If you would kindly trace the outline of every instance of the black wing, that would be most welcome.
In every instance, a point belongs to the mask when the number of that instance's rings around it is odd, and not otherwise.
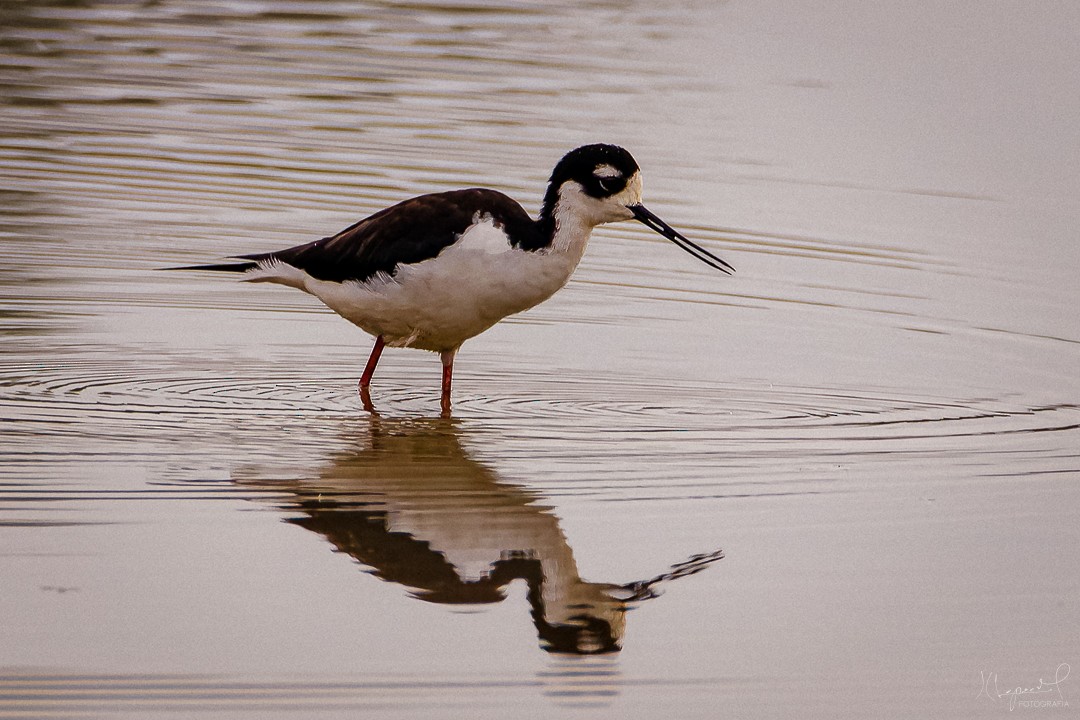
[[[398,265],[417,263],[434,257],[451,244],[480,216],[488,215],[512,237],[521,238],[517,244],[532,250],[537,244],[535,223],[518,203],[500,192],[486,189],[469,189],[419,196],[382,210],[330,237],[276,252],[237,256],[242,259],[258,262],[272,260],[283,262],[303,270],[317,279],[339,282],[346,280],[363,281],[380,272],[393,275]]]

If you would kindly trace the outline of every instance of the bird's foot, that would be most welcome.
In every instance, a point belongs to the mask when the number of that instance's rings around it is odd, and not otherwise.
[[[364,410],[374,415],[379,415],[371,399],[368,385],[361,383],[358,388],[360,397]]]

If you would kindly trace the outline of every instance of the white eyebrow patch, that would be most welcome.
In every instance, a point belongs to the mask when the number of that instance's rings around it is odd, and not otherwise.
[[[596,167],[593,174],[597,177],[601,178],[618,177],[622,177],[622,172],[608,164],[603,164]]]

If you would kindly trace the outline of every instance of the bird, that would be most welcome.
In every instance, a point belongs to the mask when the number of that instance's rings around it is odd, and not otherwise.
[[[600,143],[581,146],[565,154],[553,168],[538,217],[534,220],[519,203],[496,189],[474,188],[427,194],[408,199],[377,212],[330,236],[282,250],[233,256],[234,262],[168,268],[238,273],[243,281],[275,283],[303,290],[376,339],[358,384],[364,408],[373,411],[369,388],[384,347],[408,347],[439,353],[442,362],[441,413],[450,416],[454,359],[461,345],[506,317],[527,310],[549,298],[567,283],[583,256],[593,228],[603,224],[636,219],[713,268],[731,275],[735,268],[672,228],[642,204],[642,173],[634,157],[621,146]]]

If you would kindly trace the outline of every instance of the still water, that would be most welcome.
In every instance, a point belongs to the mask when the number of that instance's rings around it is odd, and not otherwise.
[[[0,4],[0,251],[0,717],[429,717],[990,717],[1015,709],[1055,718],[1080,700],[1080,523],[1080,125],[1080,13],[1074,3],[653,3],[55,2]],[[300,292],[155,269],[280,248],[332,233],[387,204],[425,192],[481,185],[506,191],[535,213],[550,167],[571,147],[598,140],[627,146],[643,167],[650,208],[739,269],[731,278],[706,268],[637,224],[600,228],[571,284],[553,299],[467,343],[457,357],[454,417],[439,419],[437,356],[388,349],[372,387],[377,416],[363,411],[355,389],[371,340]]]

